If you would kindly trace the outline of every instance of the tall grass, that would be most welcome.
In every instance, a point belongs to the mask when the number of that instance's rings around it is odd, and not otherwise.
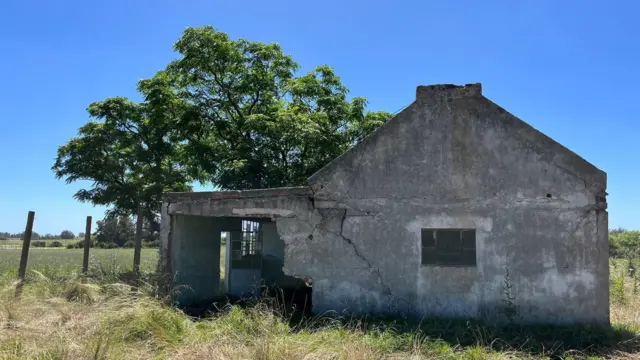
[[[586,328],[517,327],[495,328],[484,326],[481,322],[438,319],[415,323],[401,319],[331,318],[319,316],[308,318],[285,316],[267,301],[244,307],[227,305],[219,312],[203,319],[195,319],[174,308],[158,293],[150,270],[143,273],[144,282],[134,289],[125,282],[127,271],[107,261],[93,263],[90,280],[86,281],[72,272],[63,277],[54,271],[55,279],[40,271],[31,271],[21,301],[14,300],[15,283],[5,281],[0,288],[0,359],[356,359],[432,359],[594,358],[600,356],[626,358],[639,349],[640,301],[633,293],[633,283],[620,266],[612,270],[612,281],[623,275],[622,290],[624,301],[612,300],[611,316],[615,328],[608,331]]]

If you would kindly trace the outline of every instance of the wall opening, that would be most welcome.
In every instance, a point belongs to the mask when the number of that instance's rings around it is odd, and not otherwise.
[[[219,282],[220,282],[219,288],[221,294],[226,294],[228,290],[228,271],[229,271],[228,267],[227,258],[227,244],[230,240],[230,233],[227,231],[222,231],[220,237],[221,241],[220,256],[220,278]]]
[[[475,229],[422,229],[421,234],[421,264],[424,266],[434,265],[439,266],[459,266],[461,267],[476,266],[476,234]]]
[[[283,311],[285,315],[300,314],[311,314],[313,309],[312,298],[312,279],[308,277],[290,277],[295,284],[284,287],[280,287],[276,285],[266,286],[263,295],[275,303],[275,305]]]

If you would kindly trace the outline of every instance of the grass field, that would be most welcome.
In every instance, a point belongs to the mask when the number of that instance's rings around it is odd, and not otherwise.
[[[22,247],[23,241],[19,239],[9,239],[7,240],[0,240],[0,248],[5,247]],[[77,242],[82,240],[84,240],[80,238],[76,238],[74,239],[70,239],[64,240],[60,239],[46,240],[32,240],[32,242],[35,241],[43,241],[49,246],[51,242],[57,241],[60,242],[65,245],[68,243],[72,243]]]
[[[29,252],[28,263],[28,272],[27,276],[29,280],[34,279],[37,275],[32,271],[34,270],[48,278],[55,280],[59,278],[67,278],[81,272],[83,255],[83,249],[73,249],[55,248],[51,249],[31,248]],[[133,249],[91,249],[90,256],[90,269],[111,273],[123,273],[133,270]],[[21,249],[0,249],[0,278],[4,278],[4,282],[12,281],[16,278],[20,260]],[[150,272],[156,269],[158,258],[158,249],[141,249],[141,270]]]
[[[321,359],[495,359],[538,358],[593,359],[601,357],[614,358],[640,358],[636,353],[640,350],[640,294],[620,262],[612,268],[611,317],[614,327],[609,330],[582,328],[522,327],[495,328],[473,321],[431,320],[416,324],[402,320],[316,317],[305,319],[285,317],[266,302],[243,308],[231,305],[209,318],[194,319],[169,306],[151,280],[157,261],[157,249],[143,249],[142,256],[143,279],[148,281],[133,292],[129,285],[122,283],[122,275],[131,270],[133,254],[131,249],[114,250],[92,249],[91,279],[84,284],[78,276],[83,250],[59,250],[31,249],[28,279],[21,301],[14,300],[15,274],[19,260],[19,250],[0,250],[0,359]]]

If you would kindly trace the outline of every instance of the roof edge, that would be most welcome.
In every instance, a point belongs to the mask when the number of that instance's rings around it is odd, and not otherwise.
[[[398,117],[405,112],[411,110],[416,103],[416,100],[399,111],[392,117],[356,144],[332,160],[309,177],[306,179],[309,185],[314,191],[313,186],[322,176],[336,167],[339,162],[353,152],[358,151],[362,147],[366,146],[366,143],[377,134],[387,127]]]
[[[521,129],[514,132],[514,136],[516,136],[534,143],[534,138],[542,143],[542,146],[536,146],[541,154],[552,152],[563,155],[563,157],[553,156],[548,162],[569,172],[573,175],[585,181],[589,180],[591,182],[600,185],[606,189],[607,185],[607,173],[588,161],[586,159],[564,145],[547,135],[485,96],[481,97],[490,104],[514,119],[517,120]]]
[[[361,147],[376,134],[380,131],[385,128],[404,112],[410,109],[417,103],[421,103],[424,101],[432,101],[438,98],[448,98],[452,99],[466,97],[476,97],[482,95],[482,87],[481,83],[471,83],[463,85],[448,84],[420,85],[416,87],[416,96],[415,100],[399,111],[391,118],[355,145],[347,150],[310,176],[307,180],[308,184],[312,187],[318,181],[321,176],[336,167],[338,162],[349,154],[357,150]]]
[[[309,186],[299,186],[297,187],[291,187],[269,188],[261,189],[239,190],[217,191],[207,192],[171,192],[163,194],[163,202],[171,202],[189,200],[219,200],[236,199],[259,198],[286,197],[294,196],[303,197],[308,197],[314,194]]]

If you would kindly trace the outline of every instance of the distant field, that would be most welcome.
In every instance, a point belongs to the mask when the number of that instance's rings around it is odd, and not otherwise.
[[[10,246],[21,247],[23,242],[23,240],[17,239],[9,239],[7,240],[0,240],[0,248],[4,246]],[[77,238],[73,239],[69,239],[61,240],[63,239],[43,240],[32,240],[32,242],[37,241],[45,241],[48,247],[51,242],[58,241],[62,243],[63,244],[67,244],[67,242],[76,242],[82,240],[82,238]]]
[[[51,278],[56,278],[81,272],[83,253],[83,249],[73,249],[31,248],[29,252],[28,264],[27,268],[30,273],[35,270]],[[105,271],[118,272],[132,271],[134,249],[91,249],[90,253],[90,267],[99,267]],[[10,280],[15,279],[20,260],[21,249],[0,249],[0,279]],[[141,271],[155,271],[158,259],[158,249],[142,249],[141,256]]]

